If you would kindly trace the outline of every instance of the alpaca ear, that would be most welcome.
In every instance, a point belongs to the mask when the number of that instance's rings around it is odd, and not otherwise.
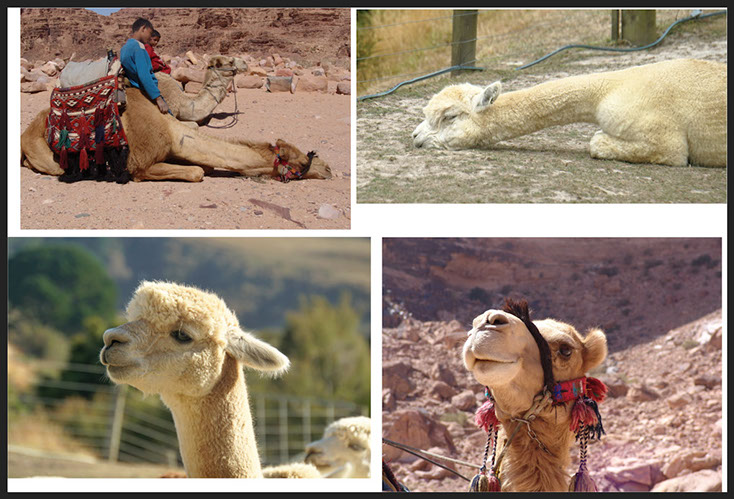
[[[482,111],[491,105],[497,98],[501,92],[501,83],[498,81],[487,86],[482,93],[475,97],[475,111],[478,112]]]
[[[595,328],[589,331],[584,339],[583,362],[583,372],[588,372],[595,367],[602,363],[602,361],[607,357],[607,341],[604,333],[601,329]]]
[[[228,342],[225,350],[231,355],[245,365],[251,368],[262,371],[269,372],[273,375],[280,375],[288,369],[290,363],[288,357],[272,346],[239,329],[228,332]]]

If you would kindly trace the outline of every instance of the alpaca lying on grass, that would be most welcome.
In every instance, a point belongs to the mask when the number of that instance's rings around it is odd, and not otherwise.
[[[257,448],[243,370],[243,366],[276,376],[285,372],[289,365],[289,359],[275,348],[241,329],[237,317],[218,296],[195,288],[164,282],[142,282],[127,306],[128,323],[104,332],[104,346],[99,355],[110,379],[115,383],[132,385],[145,393],[157,393],[173,414],[180,450],[187,476],[194,478],[260,478],[264,476],[319,477],[319,473],[312,465],[299,464],[286,471],[282,466],[272,474],[263,473]]]
[[[727,65],[721,63],[689,59],[678,59],[609,72],[568,77],[543,83],[533,87],[502,94],[500,81],[484,87],[466,83],[446,87],[432,98],[424,109],[425,119],[412,134],[415,147],[458,149],[487,148],[498,142],[528,134],[551,126],[582,122],[597,124],[602,128],[592,137],[589,148],[591,157],[637,163],[649,163],[676,166],[697,165],[723,168],[727,163]]]

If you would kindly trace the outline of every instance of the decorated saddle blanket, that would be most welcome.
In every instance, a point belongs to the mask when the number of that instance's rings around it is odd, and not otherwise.
[[[85,171],[91,162],[99,166],[103,165],[112,157],[118,159],[123,156],[126,160],[127,154],[121,155],[121,150],[127,150],[128,142],[123,128],[118,106],[114,99],[117,88],[117,74],[112,74],[82,85],[65,88],[57,88],[52,91],[50,102],[51,107],[46,126],[46,139],[53,151],[59,155],[61,167],[66,170],[70,161],[78,162],[79,170]]]

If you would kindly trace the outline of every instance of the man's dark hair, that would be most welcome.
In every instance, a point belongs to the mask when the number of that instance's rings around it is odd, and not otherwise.
[[[156,38],[161,38],[161,37],[160,33],[156,30],[153,30],[152,33],[151,37],[153,38],[158,37]]]
[[[153,30],[153,24],[148,20],[144,18],[139,18],[133,23],[132,28],[132,32],[134,33],[144,27],[148,27]]]

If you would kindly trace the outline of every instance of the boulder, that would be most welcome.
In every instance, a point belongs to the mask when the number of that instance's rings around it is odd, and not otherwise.
[[[702,470],[700,471],[684,475],[663,481],[657,484],[652,488],[651,492],[718,492],[722,491],[722,477],[720,471],[710,470]]]
[[[176,80],[184,84],[192,81],[200,83],[203,83],[205,78],[205,71],[189,68],[179,67],[172,71],[171,76]]]
[[[342,95],[350,95],[351,93],[351,83],[349,82],[339,82],[337,85],[336,89],[336,93]]]
[[[262,87],[264,83],[264,78],[260,76],[252,74],[245,75],[236,75],[234,80],[235,84],[238,88],[243,88],[254,89]]]
[[[409,409],[395,411],[392,415],[392,424],[383,429],[385,437],[391,440],[421,449],[428,449],[436,446],[442,452],[456,453],[456,449],[446,426],[439,422],[432,420],[424,411]],[[383,445],[383,458],[389,461],[396,460],[405,456],[404,452],[391,446]],[[413,460],[411,455],[409,460]]]
[[[47,84],[40,81],[35,81],[31,82],[21,83],[20,88],[21,92],[26,93],[35,93],[42,92],[48,90]]]
[[[292,77],[268,76],[265,81],[266,90],[269,92],[289,92],[294,93],[295,88]]]
[[[319,92],[326,93],[328,89],[328,79],[324,76],[318,76],[310,75],[306,74],[299,78],[296,89],[300,91],[311,92]]]

